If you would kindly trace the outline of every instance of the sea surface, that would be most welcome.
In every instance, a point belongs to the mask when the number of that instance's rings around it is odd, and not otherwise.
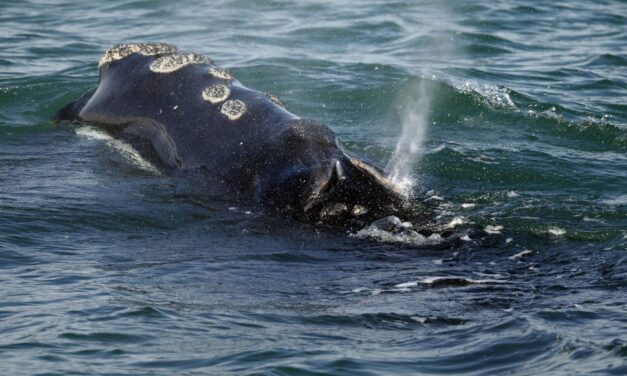
[[[1,1],[0,6],[0,375],[332,375],[499,374],[522,375],[627,374],[627,3],[623,1],[284,1],[280,0],[238,1]],[[349,233],[298,223],[222,197],[208,197],[187,181],[162,172],[127,145],[88,124],[53,125],[51,118],[58,108],[98,84],[98,57],[115,43],[162,41],[208,56],[232,71],[245,86],[277,94],[293,113],[329,124],[350,151],[392,171],[395,158],[404,157],[399,176],[412,182],[416,199],[431,205],[439,228],[462,236],[469,231],[488,233],[481,241],[465,240],[453,244],[372,229]]]

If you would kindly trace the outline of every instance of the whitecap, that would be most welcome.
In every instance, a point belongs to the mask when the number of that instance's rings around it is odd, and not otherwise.
[[[489,234],[500,234],[502,229],[503,229],[503,226],[499,225],[491,226],[493,225],[487,225],[486,227],[485,225],[484,231]]]
[[[548,229],[548,233],[555,236],[560,236],[565,234],[566,232],[567,231],[563,229],[558,227],[551,227]]]
[[[453,228],[461,225],[467,222],[466,221],[463,217],[455,217],[445,226],[448,228]]]
[[[432,276],[416,280],[400,283],[395,285],[395,287],[400,288],[404,288],[415,287],[421,284],[426,285],[432,285],[436,284],[441,285],[460,285],[483,284],[500,284],[509,283],[509,281],[494,278],[476,279],[469,278],[465,277],[449,276]]]
[[[614,205],[618,206],[619,205],[623,205],[627,204],[627,194],[621,194],[623,195],[614,196],[616,197],[601,200],[601,203],[609,205]]]
[[[524,257],[524,256],[529,255],[533,253],[533,251],[529,250],[524,250],[522,251],[509,257],[508,258],[508,259],[513,260]]]
[[[465,81],[458,89],[465,93],[477,95],[481,98],[488,104],[494,107],[499,107],[512,109],[516,109],[516,106],[510,96],[510,90],[504,87],[499,87],[486,84],[481,85],[473,81]]]
[[[388,243],[398,243],[416,246],[430,246],[437,245],[443,242],[444,240],[440,234],[434,233],[428,236],[424,236],[416,231],[409,229],[404,229],[398,232],[384,230],[374,225],[370,225],[354,233],[349,234],[349,236],[364,239],[370,239],[381,242]]]

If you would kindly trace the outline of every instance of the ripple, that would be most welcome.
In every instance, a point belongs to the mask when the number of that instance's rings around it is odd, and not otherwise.
[[[467,319],[451,317],[429,316],[425,316],[391,313],[364,313],[364,314],[345,316],[327,315],[305,318],[303,321],[310,324],[336,326],[334,325],[363,327],[373,329],[383,329],[388,330],[401,329],[408,330],[413,328],[417,329],[426,324],[449,326],[463,325],[467,323]]]
[[[74,342],[98,342],[110,344],[119,343],[141,343],[150,341],[153,337],[147,334],[138,334],[138,335],[126,333],[114,332],[101,332],[87,333],[67,332],[59,335],[59,338]]]

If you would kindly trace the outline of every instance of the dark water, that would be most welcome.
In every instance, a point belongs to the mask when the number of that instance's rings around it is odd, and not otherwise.
[[[181,1],[44,2],[2,0],[0,6],[0,374],[238,374],[310,375],[459,374],[627,374],[627,3],[619,1],[542,2],[538,1],[391,2]],[[420,157],[410,167],[425,200],[434,204],[440,225],[461,232],[469,228],[485,228],[496,234],[480,244],[443,248],[392,236],[382,240],[339,234],[260,213],[233,202],[205,196],[178,179],[155,172],[125,146],[84,125],[54,127],[49,120],[58,107],[97,84],[99,55],[112,44],[130,41],[166,41],[209,56],[232,70],[246,86],[279,94],[292,112],[328,123],[352,151],[385,166],[394,151],[404,119],[420,118],[428,124]],[[429,106],[416,105],[426,95]]]

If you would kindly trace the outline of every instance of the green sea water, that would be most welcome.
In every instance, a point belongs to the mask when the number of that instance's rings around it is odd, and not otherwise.
[[[627,4],[623,1],[356,1],[123,1],[93,2],[0,0],[0,374],[5,375],[229,375],[593,374],[627,374]],[[61,106],[97,85],[99,56],[114,43],[164,41],[207,56],[231,70],[246,87],[276,93],[293,113],[329,124],[350,151],[413,182],[416,198],[432,207],[439,230],[462,234],[479,228],[490,235],[481,242],[463,241],[452,245],[376,231],[340,233],[263,213],[245,203],[205,195],[192,184],[154,169],[128,147],[87,124],[53,125],[50,119]]]

